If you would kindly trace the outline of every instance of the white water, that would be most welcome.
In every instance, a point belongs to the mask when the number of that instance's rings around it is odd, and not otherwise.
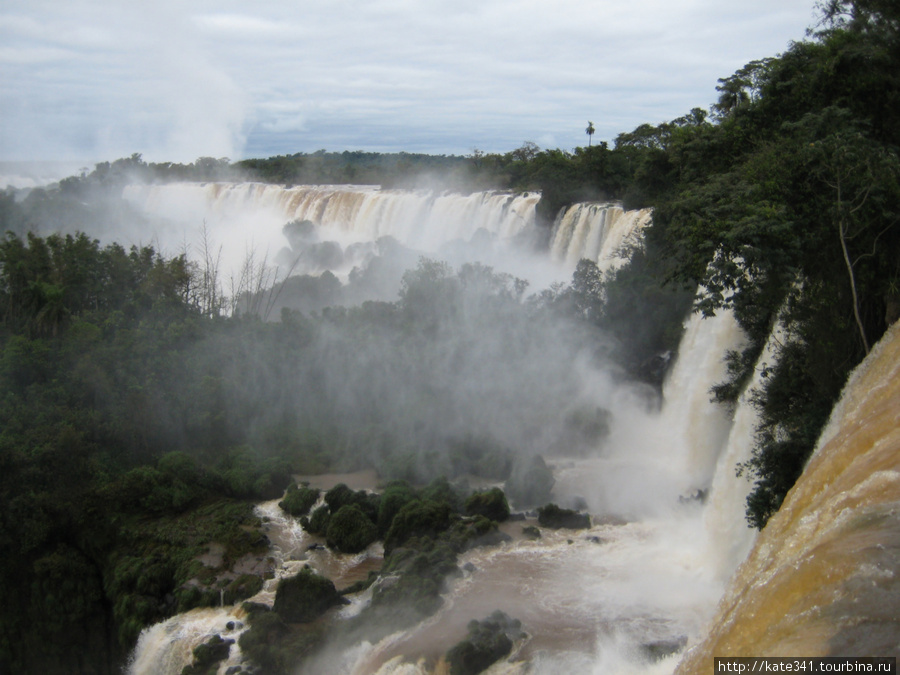
[[[551,258],[569,268],[573,268],[584,257],[596,263],[601,270],[610,270],[623,264],[628,258],[628,247],[639,243],[641,232],[651,221],[651,209],[625,211],[617,204],[589,203],[573,204],[560,214],[555,224],[551,241]]]
[[[192,650],[217,634],[236,642],[231,647],[228,659],[220,664],[219,672],[223,673],[228,667],[240,664],[241,654],[237,642],[241,633],[247,628],[241,601],[232,606],[195,609],[154,625],[142,631],[127,670],[128,675],[178,675],[193,659]],[[308,550],[309,544],[321,541],[304,531],[297,520],[285,514],[278,505],[277,499],[256,506],[256,514],[266,522],[265,529],[271,543],[270,554],[275,562],[275,577],[267,581],[259,593],[247,600],[270,605],[274,604],[276,586],[280,579],[298,574],[305,565],[334,580],[341,586],[360,567],[367,569],[380,560],[383,553],[380,543],[355,556],[335,556],[328,550]],[[346,616],[359,610],[352,605],[342,610]],[[230,629],[226,628],[230,621],[236,625]]]
[[[481,261],[506,268],[522,257],[521,249],[514,258],[505,254],[510,247],[526,248],[535,231],[535,209],[540,193],[478,192],[466,195],[425,190],[383,190],[376,186],[283,186],[255,183],[175,183],[160,185],[132,185],[125,188],[122,196],[140,211],[153,218],[153,233],[143,232],[144,242],[151,240],[172,254],[186,248],[196,259],[202,246],[200,232],[205,223],[215,252],[221,254],[224,277],[240,269],[250,250],[256,252],[259,259],[267,254],[270,265],[288,244],[281,229],[289,221],[308,220],[316,224],[319,241],[335,241],[347,254],[342,264],[328,269],[342,278],[363,259],[349,251],[354,244],[371,243],[382,237],[391,237],[405,246],[425,254],[441,253],[445,257],[455,252],[446,247],[475,242]],[[532,259],[527,267],[505,270],[516,273],[529,269],[533,275],[544,267],[537,281],[542,287],[562,277],[549,278],[551,268]],[[301,266],[293,272],[321,274],[323,268]],[[288,254],[284,260],[297,259]]]
[[[741,346],[742,337],[730,313],[706,320],[692,315],[658,409],[641,389],[613,385],[604,374],[586,370],[584,379],[596,382],[596,404],[612,411],[612,431],[602,456],[556,461],[555,497],[560,501],[577,496],[587,501],[596,524],[587,532],[549,532],[536,542],[522,540],[497,548],[471,552],[462,560],[476,565],[447,595],[445,608],[427,623],[374,645],[362,644],[309,673],[427,673],[422,657],[439,655],[464,636],[466,623],[500,609],[521,620],[530,636],[507,663],[496,665],[490,672],[556,673],[564,670],[599,673],[672,672],[677,656],[650,665],[640,654],[641,644],[696,637],[709,619],[725,582],[753,538],[742,520],[744,481],[734,479],[734,464],[747,458],[755,418],[745,399],[732,417],[710,402],[710,388],[725,378],[724,354]],[[348,245],[388,234],[404,243],[434,250],[458,238],[475,237],[480,230],[509,243],[532,228],[536,196],[483,193],[468,196],[380,190],[368,187],[320,187],[286,188],[258,185],[177,185],[127,188],[125,197],[159,217],[215,224],[213,235],[221,240],[239,236],[283,240],[280,229],[288,219],[310,219],[322,236]],[[607,269],[617,264],[617,251],[649,221],[649,212],[625,212],[610,206],[578,205],[562,215],[553,233],[551,254],[557,274],[564,277],[581,257],[590,257]],[[131,673],[161,672],[157,663],[172,663],[168,672],[178,672],[193,647],[221,630],[235,609],[190,612],[148,629],[142,634]],[[291,573],[307,562],[327,576],[341,578],[365,561],[313,553],[306,559],[307,536],[289,519],[284,518],[273,502],[262,506],[272,523],[273,552],[281,573]],[[685,498],[700,490],[710,492],[707,504]],[[361,595],[343,613],[356,613],[367,599]],[[273,587],[270,583],[258,598],[271,604]],[[239,657],[233,647],[229,665]]]
[[[735,425],[723,409],[711,402],[710,388],[724,379],[724,354],[743,345],[743,337],[730,313],[707,320],[691,316],[678,356],[664,390],[666,399],[658,412],[637,390],[615,389],[603,401],[613,412],[613,431],[606,451],[601,457],[556,461],[554,496],[560,500],[578,495],[588,503],[595,524],[589,531],[544,530],[541,540],[519,540],[501,547],[468,552],[461,561],[476,566],[448,592],[446,605],[433,620],[373,645],[362,645],[338,664],[332,661],[309,672],[394,675],[431,672],[426,664],[464,637],[466,623],[500,609],[520,620],[529,637],[507,661],[492,668],[489,673],[671,673],[678,661],[677,654],[652,663],[642,654],[642,644],[694,640],[703,633],[728,578],[754,536],[743,520],[743,497],[726,501],[743,490],[744,479],[734,479],[734,464],[746,459],[753,425],[748,401],[739,403]],[[698,490],[712,493],[707,503],[682,498]],[[523,525],[510,523],[505,530],[514,534]],[[729,512],[718,518],[727,501]]]

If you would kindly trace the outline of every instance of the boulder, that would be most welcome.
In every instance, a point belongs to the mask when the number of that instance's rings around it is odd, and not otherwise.
[[[471,621],[468,625],[468,635],[466,639],[458,643],[447,652],[446,657],[452,675],[477,675],[511,652],[514,641],[524,636],[520,622],[511,618],[503,612],[498,610],[482,621]]]
[[[550,503],[538,509],[538,521],[541,526],[553,529],[567,528],[570,529],[585,529],[590,528],[591,524],[589,515],[572,510],[562,508],[552,503]]]

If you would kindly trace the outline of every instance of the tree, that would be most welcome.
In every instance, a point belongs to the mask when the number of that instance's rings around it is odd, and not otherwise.
[[[853,315],[865,353],[870,352],[870,343],[861,313],[856,267],[862,260],[878,256],[883,243],[881,238],[900,221],[895,205],[900,197],[900,161],[894,151],[873,143],[862,134],[850,131],[835,133],[809,145],[808,154],[811,173],[825,185],[830,193],[831,201],[828,216],[838,238],[851,292]],[[850,246],[855,249],[856,255],[851,256]]]
[[[592,136],[595,132],[595,128],[592,122],[593,121],[589,121],[587,127],[585,131],[589,138],[589,148],[591,145]]]

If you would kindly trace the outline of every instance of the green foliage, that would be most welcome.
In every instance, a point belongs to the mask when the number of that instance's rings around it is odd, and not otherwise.
[[[378,585],[373,592],[370,615],[383,616],[394,629],[410,625],[434,613],[442,604],[441,593],[445,586],[445,577],[458,572],[456,564],[456,552],[447,542],[428,540],[409,541],[413,546],[392,549],[385,560],[382,574],[389,582]]]
[[[306,486],[298,486],[292,483],[288,488],[283,500],[279,502],[279,507],[287,513],[296,517],[307,515],[312,507],[318,501],[320,494],[320,490],[310,488]]]
[[[357,553],[363,551],[376,540],[378,533],[376,525],[355,504],[347,504],[342,506],[330,517],[326,535],[328,545],[343,553]]]
[[[395,516],[403,507],[416,498],[415,490],[405,481],[395,481],[384,488],[381,494],[377,523],[379,536],[383,538],[387,533]]]
[[[569,509],[562,508],[555,504],[550,503],[538,508],[538,521],[541,526],[553,529],[567,528],[568,529],[585,529],[590,528],[591,524],[589,515],[585,514]]]
[[[290,623],[307,623],[315,620],[330,608],[345,603],[343,597],[338,594],[332,582],[326,578],[318,575],[309,568],[305,568],[295,576],[280,579],[277,587],[273,610],[283,620]]]
[[[413,500],[403,506],[393,519],[384,540],[385,553],[389,554],[393,549],[399,547],[413,537],[428,537],[435,538],[450,527],[454,521],[455,511],[446,501],[437,502],[426,498]]]
[[[312,653],[324,639],[324,631],[321,627],[311,626],[290,626],[283,621],[276,612],[263,605],[251,607],[252,612],[248,616],[250,628],[242,633],[238,641],[242,654],[258,669],[267,674],[278,675],[293,673],[306,657]]]
[[[487,491],[475,493],[466,499],[464,507],[466,515],[478,515],[497,522],[502,522],[508,519],[510,514],[510,509],[505,495],[500,488],[494,487]]]
[[[466,639],[458,643],[447,652],[446,658],[450,666],[450,675],[477,675],[511,652],[514,640],[520,639],[524,634],[521,630],[521,622],[512,619],[502,611],[497,610],[483,621],[470,621],[467,628],[468,634]]]
[[[214,635],[208,640],[193,649],[193,662],[182,669],[181,675],[213,675],[217,672],[219,662],[228,658],[231,645],[235,643],[233,639],[224,639],[219,635]]]

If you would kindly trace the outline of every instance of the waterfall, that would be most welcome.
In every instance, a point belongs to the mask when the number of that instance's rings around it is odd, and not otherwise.
[[[531,637],[509,664],[495,665],[494,672],[554,673],[565,667],[573,672],[672,672],[676,655],[649,666],[641,652],[649,644],[681,645],[686,637],[696,638],[707,624],[724,589],[724,578],[749,545],[742,513],[745,486],[734,480],[734,464],[747,458],[756,421],[745,397],[733,414],[712,402],[710,388],[726,379],[725,353],[743,346],[744,337],[731,312],[724,311],[713,317],[690,316],[659,407],[649,404],[643,389],[617,382],[586,359],[581,368],[592,403],[611,411],[611,432],[603,447],[590,457],[550,458],[555,474],[554,498],[563,503],[580,499],[595,517],[592,529],[577,533],[546,530],[539,541],[523,538],[521,521],[504,525],[513,539],[509,544],[466,552],[460,562],[471,566],[446,592],[444,609],[428,621],[373,645],[363,643],[344,650],[340,662],[304,663],[304,673],[419,673],[464,635],[467,622],[499,609],[520,620]],[[217,231],[285,244],[280,228],[290,220],[311,220],[320,238],[346,246],[387,236],[424,251],[435,251],[452,242],[487,236],[509,244],[533,230],[537,194],[482,192],[466,195],[420,191],[396,191],[367,186],[281,186],[215,183],[128,187],[123,196],[147,213],[179,223],[207,221]],[[595,260],[603,270],[623,262],[622,250],[650,220],[650,211],[625,211],[613,205],[579,204],[561,214],[551,235],[549,256],[556,271],[566,276],[583,256]],[[169,659],[172,673],[190,657],[190,648],[226,626],[233,607],[190,612],[147,629],[141,636],[131,673],[152,672],[148,664]],[[272,504],[264,507],[283,574],[297,570],[287,551],[301,551],[307,535]],[[312,566],[332,579],[362,561],[328,554]],[[360,596],[341,616],[357,612],[367,599]],[[272,603],[271,582],[257,599]]]
[[[172,183],[160,185],[131,185],[124,188],[123,197],[144,212],[173,220],[199,223],[206,217],[215,217],[226,225],[237,222],[263,236],[261,230],[274,226],[279,236],[282,224],[294,220],[308,220],[324,230],[323,236],[344,242],[373,241],[379,237],[390,236],[408,246],[429,250],[456,239],[469,239],[481,229],[501,239],[510,239],[534,226],[536,205],[540,198],[539,193],[517,194],[499,191],[476,192],[470,194],[440,193],[427,190],[384,190],[376,186],[300,186],[292,187],[255,183]]]
[[[758,537],[748,558],[742,563],[721,602],[708,637],[688,654],[677,672],[684,674],[708,672],[713,655],[828,656],[861,656],[896,655],[900,637],[896,618],[900,609],[897,591],[899,574],[897,505],[900,501],[900,323],[895,323],[851,376],[809,462],[782,505]]]
[[[650,209],[626,211],[619,205],[598,203],[577,203],[560,213],[554,226],[551,242],[551,256],[553,260],[572,269],[582,257],[592,260],[603,270],[609,270],[621,265],[628,259],[627,246],[637,243],[642,229],[649,224],[652,216]]]

